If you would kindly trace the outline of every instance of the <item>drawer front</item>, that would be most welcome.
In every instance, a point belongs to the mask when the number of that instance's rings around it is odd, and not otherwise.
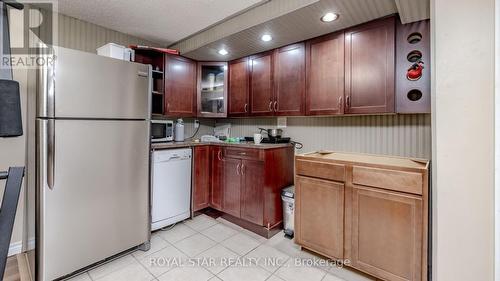
[[[239,148],[229,147],[225,147],[223,151],[224,155],[224,157],[240,159],[255,160],[263,160],[263,154],[261,154],[261,150],[257,149]]]
[[[337,181],[344,182],[345,180],[345,166],[340,164],[335,164],[316,161],[304,160],[296,160],[296,174],[300,175],[319,178]]]
[[[375,187],[397,191],[422,195],[423,175],[419,173],[400,171],[367,167],[353,166],[353,183],[361,185]]]

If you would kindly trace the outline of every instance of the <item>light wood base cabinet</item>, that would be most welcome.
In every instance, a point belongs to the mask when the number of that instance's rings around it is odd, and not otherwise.
[[[383,280],[394,281],[427,281],[428,217],[428,160],[341,153],[334,153],[323,155],[316,153],[296,155],[296,179],[295,242],[303,247],[333,259],[347,261],[346,265]]]
[[[365,272],[387,280],[421,280],[422,232],[422,198],[418,196],[361,186],[354,185],[352,189],[352,197],[346,200],[346,208],[350,209],[351,216],[346,217],[346,224],[350,226],[345,234],[351,238],[350,250],[350,255],[346,258],[350,260],[351,266]]]
[[[344,230],[343,226],[344,214],[344,184],[335,182],[312,178],[298,176],[295,183],[296,189],[296,228],[301,230],[296,232],[295,239],[296,242],[312,250],[336,259],[343,259],[343,246]]]

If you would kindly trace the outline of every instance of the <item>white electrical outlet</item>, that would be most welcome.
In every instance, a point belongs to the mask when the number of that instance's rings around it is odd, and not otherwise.
[[[278,117],[277,120],[277,128],[286,128],[287,126],[287,118],[285,117]]]
[[[194,128],[199,128],[200,124],[199,120],[195,119],[197,120],[194,120]]]

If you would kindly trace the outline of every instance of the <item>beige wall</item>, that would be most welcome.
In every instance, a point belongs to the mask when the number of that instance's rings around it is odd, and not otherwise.
[[[412,114],[410,115],[390,115],[327,117],[287,117],[287,126],[284,130],[284,136],[290,137],[294,140],[303,143],[304,147],[297,153],[303,153],[323,149],[339,151],[406,156],[431,159],[431,118],[429,114]],[[237,119],[221,120],[217,123],[224,123],[228,122],[232,124],[231,134],[235,137],[242,136],[251,136],[259,131],[257,127],[272,128],[276,127],[276,118],[251,118],[249,119]]]
[[[431,6],[433,61],[433,109],[432,113],[433,133],[433,237],[434,241],[433,258],[434,280],[442,281],[471,280],[491,281],[494,277],[494,104],[494,23],[495,0],[433,0]]]

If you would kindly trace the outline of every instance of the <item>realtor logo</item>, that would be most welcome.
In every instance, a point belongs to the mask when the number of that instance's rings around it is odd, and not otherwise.
[[[8,27],[10,38],[10,51],[6,43],[6,33],[7,28],[2,24],[0,31],[3,43],[0,68],[34,68],[44,64],[51,63],[55,55],[53,46],[57,45],[57,1],[53,0],[32,0],[26,1],[18,0],[18,2],[24,5],[24,9],[17,9],[8,5],[3,6],[7,10],[8,22]]]

